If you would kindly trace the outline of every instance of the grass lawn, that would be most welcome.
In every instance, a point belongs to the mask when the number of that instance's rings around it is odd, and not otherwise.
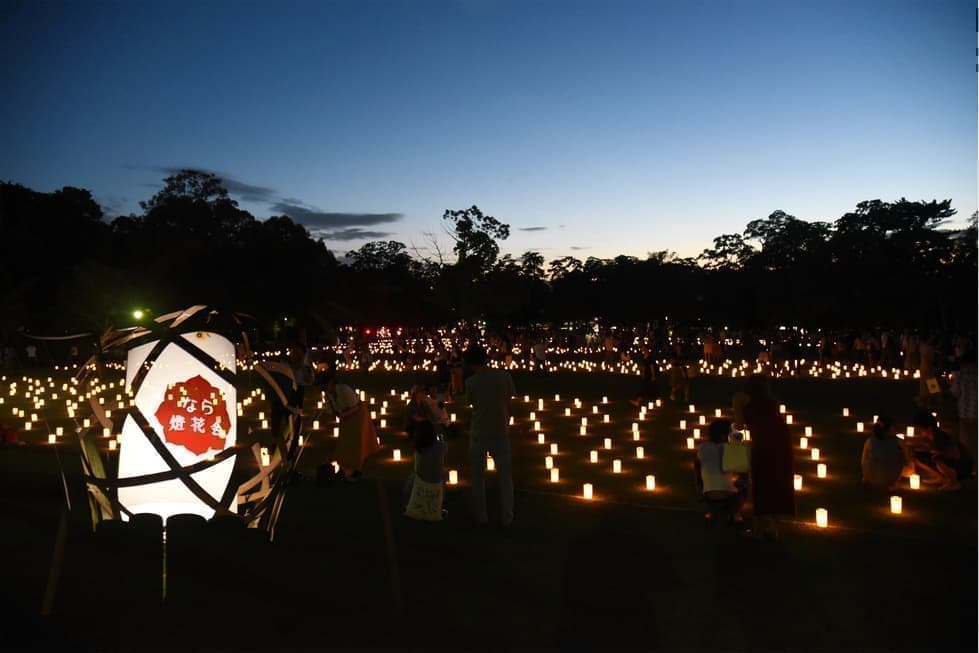
[[[64,501],[54,448],[39,444],[0,450],[4,632],[8,642],[43,648],[118,649],[187,647],[217,649],[391,647],[425,649],[521,648],[791,650],[976,650],[977,509],[975,480],[958,493],[903,490],[904,515],[890,515],[888,495],[864,492],[859,483],[859,455],[865,436],[856,432],[856,421],[890,413],[902,428],[912,412],[916,383],[867,379],[775,381],[775,394],[792,415],[795,441],[809,425],[829,474],[820,480],[808,452],[797,448],[796,471],[804,476],[803,490],[797,494],[797,517],[777,544],[743,539],[724,527],[709,527],[695,504],[690,452],[685,443],[699,415],[727,408],[739,381],[709,377],[695,378],[691,398],[698,412],[667,402],[639,422],[640,442],[632,441],[634,379],[606,374],[514,375],[519,394],[511,433],[517,490],[515,523],[508,531],[497,526],[494,473],[488,473],[491,525],[477,530],[471,524],[465,482],[469,475],[466,435],[450,443],[448,467],[459,471],[462,483],[447,490],[448,520],[434,525],[401,518],[401,485],[411,466],[411,451],[400,433],[404,404],[388,392],[408,390],[415,376],[350,374],[345,380],[391,406],[381,454],[366,467],[364,481],[321,489],[305,480],[289,488],[273,544],[234,541],[203,548],[195,565],[174,562],[168,570],[168,600],[161,603],[159,560],[145,544],[122,549],[92,535],[80,482],[77,447],[59,445],[75,508],[68,516],[67,543],[51,616],[40,617]],[[315,465],[330,460],[335,442],[327,428],[312,436],[300,467],[311,476]],[[543,461],[549,446],[538,444],[528,413],[535,410],[548,443],[557,443],[561,482],[551,483]],[[815,508],[829,509],[831,528],[814,528]],[[596,499],[589,502],[579,496],[583,482],[594,484]],[[644,490],[645,475],[656,474],[656,491]],[[589,418],[588,436],[577,435],[582,415]],[[611,474],[611,459],[622,460],[623,474]],[[954,409],[940,412],[954,431]],[[583,408],[563,414],[576,396]],[[587,462],[591,449],[599,450],[599,464]],[[402,449],[403,462],[392,461],[391,449]],[[465,432],[466,409],[455,407]],[[613,450],[602,449],[603,438],[613,438]],[[644,446],[645,458],[635,459],[636,445]],[[544,397],[546,410],[537,411],[536,398]],[[258,405],[243,419],[255,421]]]

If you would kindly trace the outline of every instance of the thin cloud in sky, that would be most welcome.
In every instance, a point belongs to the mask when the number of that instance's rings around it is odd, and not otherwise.
[[[295,221],[311,228],[361,227],[398,222],[405,216],[401,213],[361,213],[339,212],[325,212],[319,211],[295,204],[291,204],[284,202],[276,202],[271,205],[272,211],[287,215]]]
[[[541,226],[534,226],[531,227],[518,228],[518,231],[529,232],[534,232],[543,231],[547,230],[547,227]]]
[[[315,229],[317,228],[310,229],[311,235],[315,238],[331,241],[375,240],[380,239],[387,238],[393,235],[391,232],[385,232],[366,230],[354,227],[339,230]]]

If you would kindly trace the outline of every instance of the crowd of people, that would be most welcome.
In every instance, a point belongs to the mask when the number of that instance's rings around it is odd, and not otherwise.
[[[444,505],[446,473],[444,462],[448,443],[460,435],[449,418],[444,403],[462,399],[474,408],[469,431],[470,471],[473,518],[478,525],[487,523],[485,488],[487,456],[495,463],[500,494],[501,522],[506,527],[513,521],[512,453],[508,441],[509,401],[517,393],[506,365],[490,366],[494,350],[508,357],[519,356],[528,340],[516,339],[513,346],[503,338],[473,334],[456,334],[459,339],[446,348],[429,380],[411,389],[404,430],[415,449],[415,464],[405,492],[408,517],[436,521],[446,514]],[[716,420],[708,427],[708,437],[698,445],[694,461],[695,481],[708,517],[744,525],[742,510],[750,498],[752,520],[741,532],[754,537],[778,540],[781,521],[795,516],[793,447],[784,416],[780,414],[769,375],[755,373],[747,378],[743,390],[732,397],[733,420]],[[914,407],[914,437],[899,438],[890,416],[879,416],[864,446],[859,464],[854,465],[867,489],[893,490],[911,474],[919,474],[923,482],[946,492],[961,488],[961,482],[975,473],[976,447],[976,353],[965,339],[952,360],[951,391],[957,397],[959,433],[954,436],[940,429],[927,400]],[[631,402],[637,406],[654,399],[658,389],[652,384],[658,373],[652,345],[646,340],[636,345],[640,373],[639,386]],[[691,384],[684,373],[670,372],[669,400],[688,403]],[[706,343],[704,356],[714,360],[723,355],[719,337]],[[623,344],[603,342],[600,354],[614,360]],[[938,360],[932,338],[923,351]],[[683,352],[678,345],[670,359],[679,364]],[[533,344],[546,342],[539,334],[529,339]],[[742,440],[745,432],[751,433],[750,443]],[[670,370],[684,369],[676,363]]]

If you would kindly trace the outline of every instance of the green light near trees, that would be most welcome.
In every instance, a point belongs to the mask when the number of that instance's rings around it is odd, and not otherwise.
[[[132,315],[135,320],[141,320],[144,316],[144,311],[140,309],[137,309],[133,311]]]

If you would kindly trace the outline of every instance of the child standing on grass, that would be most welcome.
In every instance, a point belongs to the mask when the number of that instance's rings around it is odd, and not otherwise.
[[[444,493],[444,464],[447,447],[443,439],[435,434],[435,430],[430,421],[416,423],[415,440],[414,471],[411,480],[411,488],[405,515],[414,519],[426,521],[440,521],[447,512],[443,509]]]

